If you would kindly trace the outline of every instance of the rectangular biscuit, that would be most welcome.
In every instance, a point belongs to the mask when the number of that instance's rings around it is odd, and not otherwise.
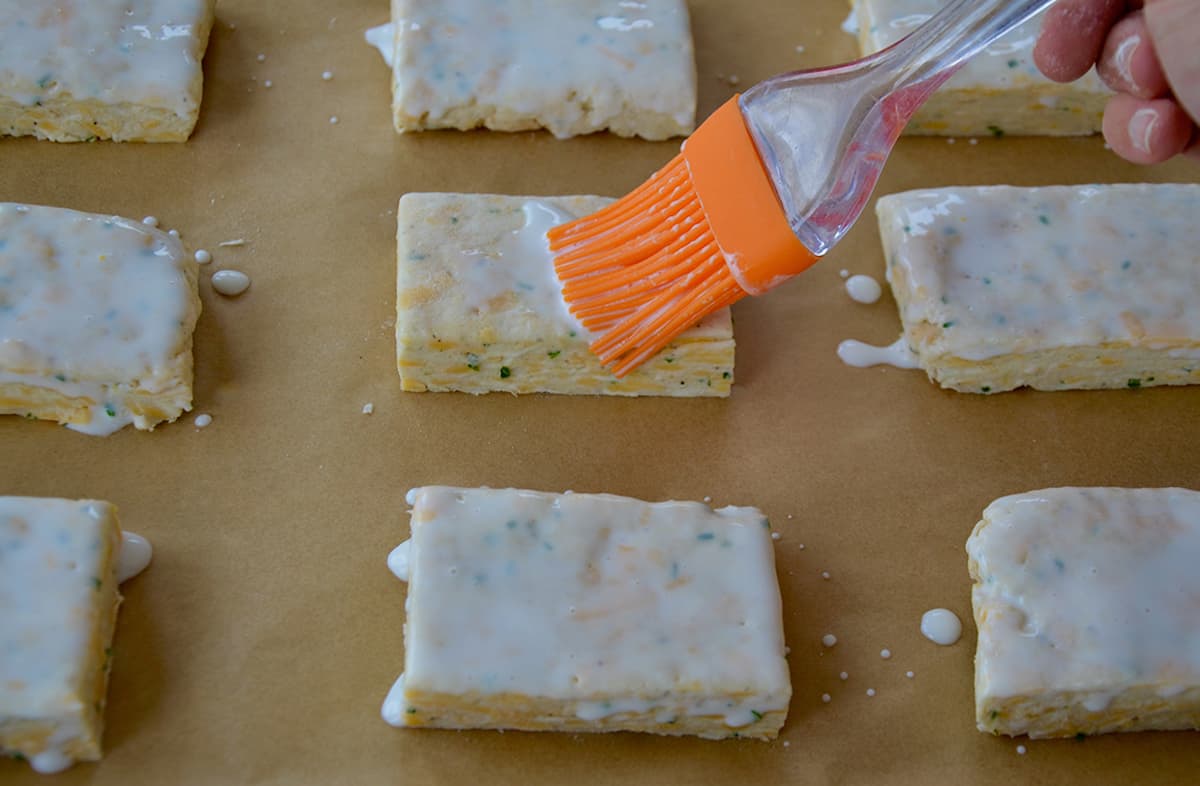
[[[0,135],[31,136],[62,142],[97,140],[157,142],[186,141],[197,121],[202,93],[202,60],[213,21],[215,0],[71,0],[52,3],[5,0],[0,3]]]
[[[385,700],[383,717],[394,726],[578,731],[634,731],[713,738],[774,738],[785,720],[791,692],[782,631],[780,598],[768,521],[758,509],[728,507],[716,511],[693,501],[653,503],[604,494],[552,494],[529,491],[426,487],[410,491],[412,537],[389,555],[388,566],[408,584],[405,671]]]
[[[1100,131],[1104,106],[1112,94],[1093,70],[1079,80],[1066,84],[1056,83],[1040,74],[1031,54],[1042,24],[1040,15],[1018,27],[967,62],[958,73],[929,98],[906,127],[905,133],[955,136],[1050,135],[1088,135]],[[947,0],[850,0],[857,18],[860,49],[865,56],[896,43],[935,13]]]
[[[0,497],[0,754],[20,755],[41,771],[58,771],[75,760],[99,760],[111,640],[120,599],[117,572],[121,535],[113,505],[103,501]]]
[[[688,12],[685,0],[658,0],[652,3],[630,3],[619,0],[557,0],[548,4],[531,0],[392,0],[395,46],[393,62],[393,114],[396,131],[448,128],[466,130],[480,126],[507,132],[543,128],[562,138],[608,129],[617,135],[659,140],[690,133],[694,126],[696,79]]]
[[[108,434],[130,423],[147,431],[191,408],[193,370],[192,335],[200,310],[197,265],[185,255],[178,239],[137,221],[52,207],[0,203],[0,413],[53,420],[85,433]]]
[[[1028,188],[997,186],[918,190],[881,197],[876,204],[889,279],[899,308],[905,339],[923,369],[941,386],[965,392],[999,392],[1027,386],[1043,390],[1138,387],[1200,383],[1200,221],[1200,184],[1119,184]]]
[[[404,391],[441,391],[682,396],[728,396],[733,377],[734,343],[729,309],[721,309],[681,336],[647,363],[620,380],[607,371],[588,347],[589,335],[567,311],[544,234],[552,226],[599,209],[612,200],[590,196],[551,197],[410,193],[401,198],[398,209],[397,362]]]
[[[1200,492],[1179,489],[1055,488],[1004,497],[988,506],[967,543],[978,641],[975,665],[976,720],[980,730],[998,734],[1057,737],[1122,731],[1200,729]]]

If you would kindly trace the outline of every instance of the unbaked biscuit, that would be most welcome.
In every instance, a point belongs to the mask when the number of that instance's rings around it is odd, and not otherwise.
[[[393,117],[397,131],[448,128],[464,130],[479,127],[510,132],[544,127],[560,138],[606,130],[619,135],[659,140],[690,133],[694,126],[696,80],[688,13],[684,0],[656,0],[650,3],[630,3],[619,0],[556,0],[548,3],[531,0],[391,0],[396,39],[393,69]]]
[[[57,772],[77,760],[99,760],[111,641],[120,598],[117,569],[122,540],[114,506],[104,501],[0,497],[0,753],[24,757],[39,771]]]
[[[1033,61],[1032,53],[1041,25],[1040,15],[1020,26],[966,62],[959,71],[921,106],[904,131],[909,134],[929,134],[959,136],[1048,135],[1087,135],[1100,131],[1103,110],[1111,93],[1093,70],[1082,78],[1068,84],[1056,83],[1042,75]],[[857,17],[859,44],[864,55],[879,51],[897,42],[935,13],[946,0],[850,0]]]
[[[786,717],[791,691],[782,631],[781,606],[769,523],[758,509],[729,507],[714,511],[699,502],[648,503],[614,495],[428,487],[411,491],[411,538],[389,556],[388,566],[409,584],[405,630],[405,672],[384,702],[383,718],[395,726],[576,731],[634,731],[713,738],[775,738]]]
[[[905,340],[930,377],[944,387],[966,392],[992,393],[1027,386],[1043,390],[1140,387],[1200,383],[1200,191],[1200,184],[1118,184],[1027,188],[996,186],[917,190],[881,197],[876,204],[888,275],[899,309]]]
[[[612,201],[594,196],[546,197],[421,193],[409,193],[400,200],[398,212],[397,363],[404,391],[440,391],[685,396],[728,396],[733,379],[734,344],[730,311],[723,308],[677,338],[643,366],[619,379],[606,370],[588,347],[589,335],[567,311],[544,236],[545,230],[570,218],[589,214]]]
[[[177,238],[137,221],[52,207],[0,203],[0,413],[53,420],[83,432],[104,436],[130,423],[148,431],[160,422],[174,420],[191,407],[193,373],[192,334],[200,312],[197,263],[186,257]]]
[[[197,122],[203,81],[201,63],[213,22],[215,0],[76,0],[52,3],[35,0],[3,0],[0,4],[0,135],[31,136],[62,142],[110,139],[117,141],[167,142],[187,140]]]
[[[1200,728],[1200,603],[1200,492],[1179,489],[1053,488],[1000,498],[988,506],[967,543],[978,641],[975,664],[976,720],[980,730],[998,734],[1056,737],[1124,731]]]

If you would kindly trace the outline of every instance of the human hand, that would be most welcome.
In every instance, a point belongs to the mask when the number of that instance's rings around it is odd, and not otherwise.
[[[1062,83],[1080,78],[1094,63],[1102,80],[1117,93],[1106,106],[1103,124],[1104,138],[1117,154],[1137,164],[1159,163],[1182,153],[1200,157],[1200,3],[1196,0],[1088,0],[1059,0],[1045,15],[1042,33],[1033,52],[1036,64],[1047,77]]]

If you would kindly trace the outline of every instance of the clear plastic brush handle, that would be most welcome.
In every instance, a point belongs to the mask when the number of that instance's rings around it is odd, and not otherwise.
[[[966,61],[1000,37],[1050,6],[1056,0],[951,0],[942,9],[898,43],[866,58],[836,67],[786,74],[759,83],[741,96],[740,107],[794,233],[811,252],[822,256],[843,236],[864,209],[893,144],[916,109]]]

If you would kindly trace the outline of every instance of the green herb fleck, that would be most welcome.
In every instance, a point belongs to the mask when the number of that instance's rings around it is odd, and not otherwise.
[[[405,711],[409,714],[414,714],[418,712],[417,708],[413,707],[408,707]]]
[[[573,338],[577,336],[577,332],[573,330],[572,330],[568,333],[569,337]]]
[[[983,386],[980,390],[984,393],[988,393],[992,390],[990,386]]]
[[[457,224],[459,220],[457,216],[451,216],[450,219],[450,223],[453,224]]]
[[[989,277],[983,277],[983,283],[986,285],[991,285],[992,281]]]
[[[669,364],[674,362],[675,358],[672,356],[666,356],[665,358],[664,356],[664,361]]]
[[[92,577],[91,582],[92,580],[94,590],[98,591],[101,589],[102,583],[101,579],[96,577]]]
[[[910,234],[911,232],[911,226],[909,225],[904,225],[903,230],[906,234]]]
[[[944,295],[940,298],[942,304],[948,304],[949,300],[948,301],[948,296]]]
[[[1064,561],[1058,558],[1056,558],[1053,560],[1057,570],[1061,573],[1065,571],[1065,565]]]
[[[18,761],[27,761],[26,756],[22,753],[18,751],[14,751],[7,754],[11,758]]]
[[[1132,265],[1131,260],[1124,260],[1121,264],[1121,270],[1129,270]]]
[[[561,354],[561,350],[556,350],[547,352],[548,357],[551,359],[555,359]]]
[[[480,362],[478,356],[473,353],[467,353],[466,359],[468,368],[474,371],[480,371]]]
[[[1082,732],[1078,732],[1075,736],[1075,740],[1080,742],[1086,739],[1087,736],[1088,735]]]
[[[65,375],[61,374],[55,374],[55,379],[61,382],[65,382],[67,380],[66,379]]]
[[[730,371],[724,371],[722,375],[723,380],[724,379],[730,379],[732,375]]]
[[[105,407],[105,412],[107,416],[111,417],[115,417],[116,413],[114,408],[110,405]]]
[[[763,528],[767,529],[771,529],[771,525],[768,518],[763,518],[761,521]]]
[[[943,323],[942,324],[943,329],[953,327],[955,323],[955,321],[951,320]]]
[[[763,720],[763,714],[755,710],[751,710],[751,714],[754,716],[755,720]]]
[[[1045,225],[1050,225],[1050,220],[1048,216],[1044,214],[1039,215],[1039,222]]]
[[[990,715],[990,719],[992,720],[996,720],[997,719],[999,714],[997,710],[992,710]]]
[[[1127,387],[1133,389],[1140,388],[1141,384],[1141,380],[1136,378],[1132,378],[1127,381]]]
[[[510,520],[506,522],[506,527],[511,530],[516,528],[517,524],[516,520]]]
[[[90,136],[89,136],[83,141],[90,143],[98,141],[98,137],[94,135]]]
[[[28,420],[35,420],[36,418],[33,414],[33,413],[28,412],[23,416]]]
[[[509,378],[511,375],[511,369],[506,366],[502,366],[499,371],[500,378]]]
[[[673,716],[665,722],[668,724],[672,724],[676,723],[678,719],[677,716]]]
[[[714,539],[715,537],[714,533],[710,532],[705,532],[697,535],[697,540],[704,541],[709,541]]]
[[[1011,59],[1007,61],[1007,66],[1011,69],[1017,68],[1019,65],[1019,61],[1016,59]]]
[[[994,125],[990,125],[986,128],[993,136],[998,138],[1003,137],[1005,133],[1003,129],[998,126]]]

